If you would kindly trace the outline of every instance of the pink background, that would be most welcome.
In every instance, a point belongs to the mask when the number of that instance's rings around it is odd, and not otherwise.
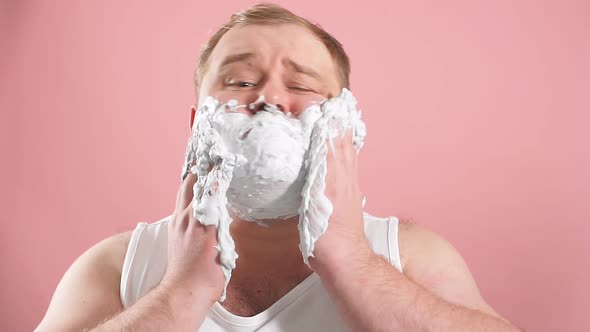
[[[352,60],[352,90],[359,99],[369,131],[362,157],[362,185],[367,197],[367,211],[377,215],[394,215],[423,224],[443,235],[463,254],[488,302],[512,322],[531,331],[589,331],[590,281],[590,180],[589,117],[590,85],[590,7],[588,1],[415,1],[409,3],[367,0],[358,2],[280,1],[293,11],[319,22],[343,43]],[[201,43],[234,11],[249,6],[250,1],[158,1],[5,1],[0,2],[0,95],[2,143],[0,252],[1,256],[0,331],[29,331],[38,324],[63,273],[80,254],[104,237],[133,228],[140,221],[154,222],[172,212],[189,126],[189,106],[194,103],[191,77]]]

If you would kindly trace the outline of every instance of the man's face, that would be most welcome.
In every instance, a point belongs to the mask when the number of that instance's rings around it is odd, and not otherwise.
[[[304,27],[292,24],[277,25],[255,25],[231,29],[221,39],[210,56],[208,67],[201,80],[199,95],[199,108],[206,102],[217,103],[205,97],[214,97],[221,105],[235,99],[240,107],[234,107],[231,112],[208,104],[202,111],[199,124],[206,122],[222,139],[217,142],[215,153],[220,153],[225,157],[232,154],[239,154],[247,161],[225,176],[232,181],[227,184],[228,206],[244,220],[271,220],[289,218],[297,215],[301,200],[301,193],[306,178],[304,160],[315,121],[321,116],[320,102],[341,94],[338,71],[326,46]],[[194,152],[194,159],[205,160],[211,157],[205,148],[196,150],[193,139],[200,140],[194,130],[187,149],[187,156]],[[262,112],[255,112],[267,103],[275,106],[284,113],[291,113],[293,117],[274,111],[274,107]],[[315,105],[305,116],[300,117],[304,110]],[[191,128],[195,117],[195,107],[191,114]],[[209,113],[211,106],[222,113]],[[212,131],[203,131],[202,135],[210,135]]]
[[[280,106],[283,111],[297,116],[308,107],[323,100],[339,95],[341,88],[338,78],[336,65],[324,44],[305,28],[294,24],[283,24],[279,25],[253,25],[231,29],[222,37],[209,58],[209,66],[200,82],[199,101],[203,101],[208,96],[216,97],[222,104],[234,98],[240,104],[248,105],[257,102],[262,95],[265,102]],[[250,112],[249,108],[242,108],[242,112]]]

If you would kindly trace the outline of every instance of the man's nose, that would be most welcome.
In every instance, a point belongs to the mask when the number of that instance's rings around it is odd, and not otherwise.
[[[257,99],[251,104],[252,106],[250,107],[253,112],[257,112],[266,109],[270,105],[274,105],[277,109],[285,113],[291,113],[288,93],[278,84],[274,84],[267,82],[262,88],[258,90],[258,94],[256,97]]]
[[[276,104],[270,103],[266,101],[261,101],[253,104],[251,108],[254,113],[256,113],[260,111],[267,111],[272,108],[275,107],[280,111],[284,112],[284,108],[283,104],[280,103]]]

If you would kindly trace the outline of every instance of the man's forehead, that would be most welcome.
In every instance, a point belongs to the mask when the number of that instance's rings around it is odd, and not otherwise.
[[[232,63],[250,64],[256,66],[264,66],[269,61],[280,60],[283,65],[287,65],[295,72],[303,74],[315,79],[325,86],[329,95],[339,95],[341,88],[337,65],[325,44],[306,28],[295,24],[281,24],[277,25],[251,25],[231,28],[220,40],[214,49],[208,61],[212,80],[221,72],[223,64],[228,65]]]
[[[282,57],[281,61],[288,61],[284,64],[292,64],[293,62],[320,70],[324,68],[331,69],[333,65],[332,57],[323,43],[319,40],[306,28],[291,24],[282,24],[278,25],[250,25],[242,27],[235,27],[231,29],[223,36],[214,50],[212,56],[220,66],[226,62],[234,60],[243,61],[243,60],[262,61],[278,52]]]
[[[316,68],[300,63],[288,56],[286,56],[281,59],[282,64],[287,67],[298,73],[309,76],[316,79],[321,80],[322,75],[318,71]],[[260,60],[261,55],[257,52],[253,51],[254,52],[247,52],[232,54],[230,54],[221,59],[219,67],[221,71],[225,67],[235,63],[243,62]]]

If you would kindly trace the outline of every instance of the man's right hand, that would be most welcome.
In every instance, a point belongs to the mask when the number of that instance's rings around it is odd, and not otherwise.
[[[193,215],[193,189],[198,176],[189,172],[180,187],[177,196],[175,209],[168,226],[168,259],[166,272],[161,282],[161,286],[174,292],[179,291],[189,291],[197,296],[198,301],[208,300],[211,305],[221,297],[225,284],[225,279],[221,266],[217,248],[217,231],[215,227],[202,225]]]
[[[220,298],[225,284],[225,278],[218,258],[216,226],[204,226],[192,217],[193,189],[197,176],[190,173],[183,182],[178,192],[175,210],[168,225],[168,256],[167,267],[164,277],[158,286],[151,290],[131,306],[124,308],[120,296],[121,272],[131,235],[131,231],[105,239],[88,250],[77,259],[64,275],[54,294],[46,314],[36,331],[40,332],[93,330],[91,331],[155,330],[194,331],[202,324],[212,304]]]

